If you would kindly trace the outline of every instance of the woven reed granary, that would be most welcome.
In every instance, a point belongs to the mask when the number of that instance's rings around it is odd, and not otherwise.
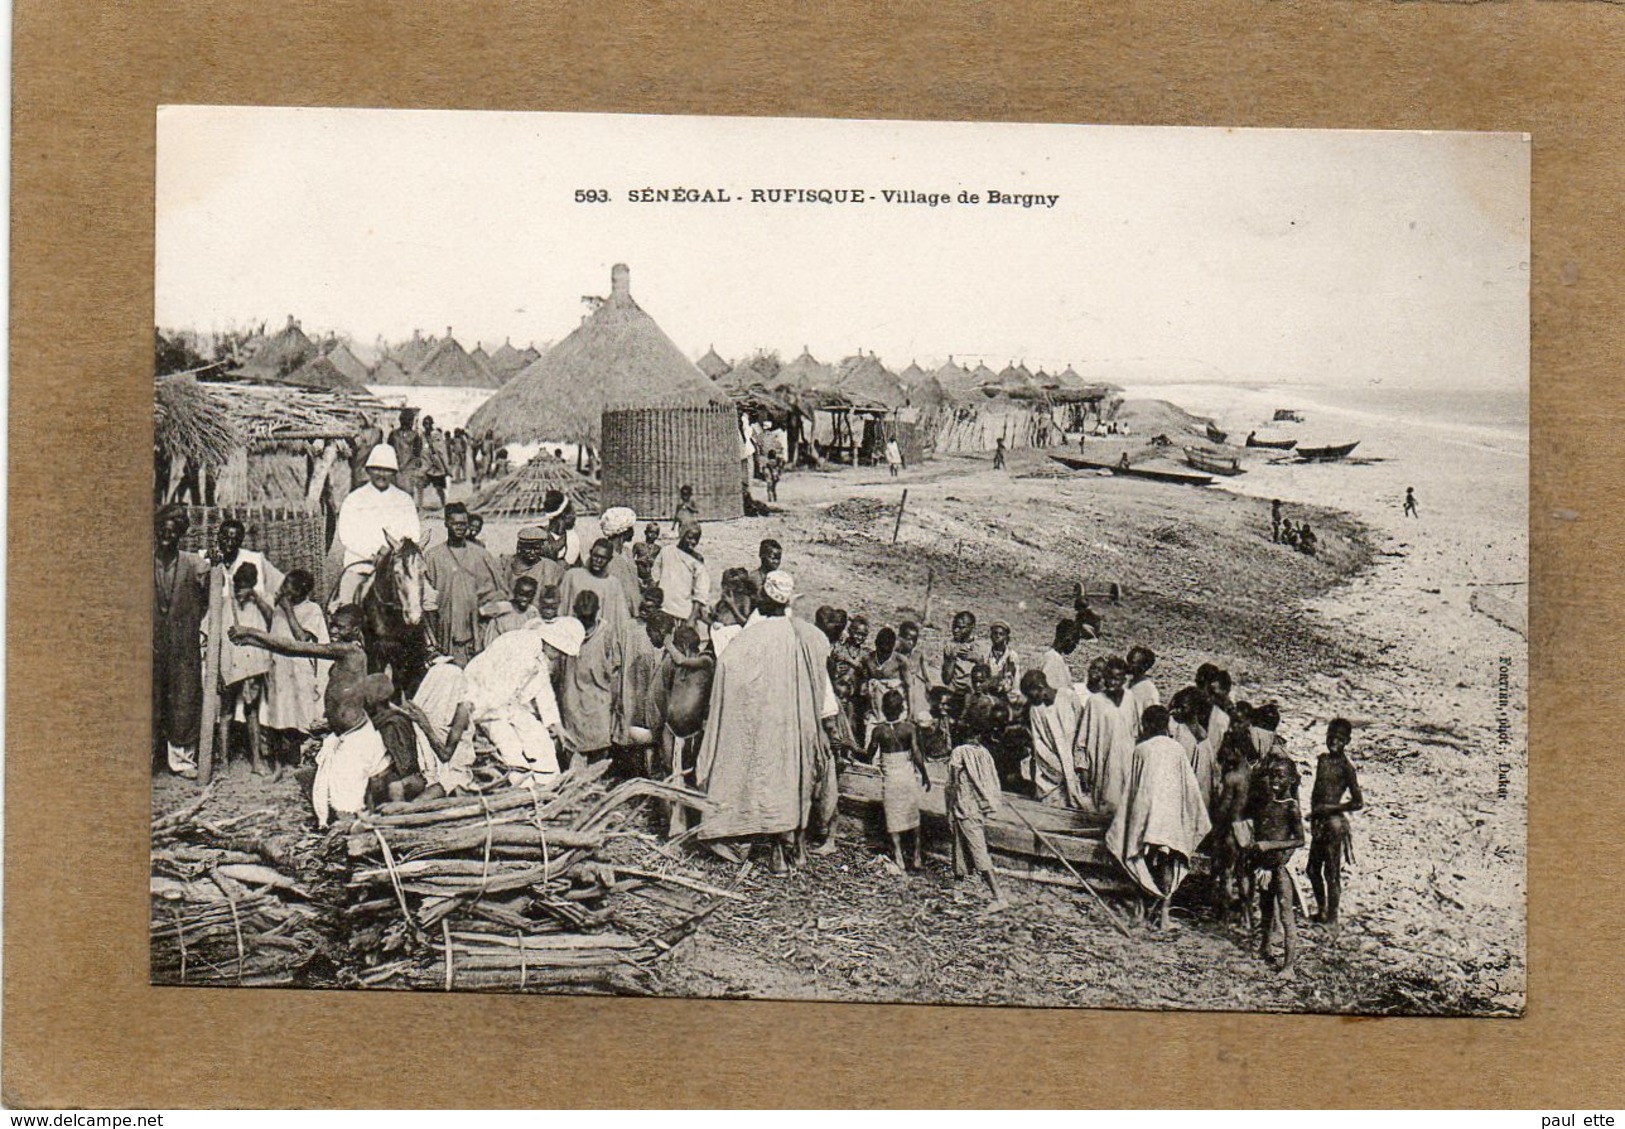
[[[674,510],[680,486],[691,485],[702,520],[732,519],[743,515],[741,445],[737,411],[730,405],[680,403],[614,407],[604,412],[601,425],[603,474],[601,496],[605,506],[628,506],[642,518],[659,518]]]

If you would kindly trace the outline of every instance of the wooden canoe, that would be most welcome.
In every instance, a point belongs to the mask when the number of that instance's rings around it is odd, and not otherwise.
[[[1190,474],[1182,472],[1163,471],[1117,465],[1055,455],[1050,455],[1052,459],[1072,469],[1083,471],[1106,472],[1116,476],[1130,477],[1181,485],[1204,486],[1211,484],[1211,476]]]
[[[1245,447],[1254,448],[1291,451],[1297,444],[1298,440],[1294,439],[1286,440],[1271,440],[1259,439],[1250,433],[1245,442]]]
[[[1214,443],[1219,444],[1227,443],[1228,433],[1218,428],[1212,423],[1206,424],[1206,433],[1209,440]]]
[[[1018,811],[1055,843],[1069,862],[1086,866],[1115,866],[1102,841],[1111,815],[1048,805],[1006,792],[1004,796],[1005,809],[986,823],[986,836],[990,849],[1003,853],[1037,859],[1054,859],[1054,855],[1012,811]],[[854,815],[882,819],[882,779],[878,767],[855,763],[842,767],[839,782],[841,805]],[[922,827],[929,837],[945,843],[949,834],[944,797],[947,767],[944,761],[927,761],[927,771],[933,786],[921,796]]]
[[[1309,448],[1300,447],[1295,452],[1299,460],[1309,462],[1334,461],[1339,460],[1347,456],[1359,445],[1359,440],[1345,445]]]
[[[1245,469],[1240,466],[1238,457],[1224,456],[1214,452],[1204,451],[1196,448],[1186,447],[1184,453],[1187,464],[1199,471],[1218,475],[1233,476],[1243,473]]]

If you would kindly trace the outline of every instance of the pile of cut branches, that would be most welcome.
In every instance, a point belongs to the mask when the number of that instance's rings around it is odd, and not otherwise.
[[[264,986],[293,984],[320,944],[312,926],[317,914],[308,904],[309,895],[290,874],[292,842],[269,835],[263,827],[268,811],[213,822],[200,816],[215,793],[211,784],[193,803],[153,820],[150,936],[152,981],[164,984]]]
[[[389,805],[355,820],[343,836],[348,904],[343,908],[352,956],[363,968],[358,983],[370,986],[501,990],[646,992],[652,987],[652,965],[696,929],[721,899],[741,896],[699,881],[683,870],[679,857],[644,828],[643,806],[651,798],[705,810],[704,795],[658,781],[632,780],[607,789],[601,778],[609,764],[577,765],[553,779],[481,794]]]

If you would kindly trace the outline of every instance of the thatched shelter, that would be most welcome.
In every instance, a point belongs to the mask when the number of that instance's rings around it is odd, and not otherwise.
[[[994,383],[999,390],[1012,394],[1026,393],[1030,394],[1039,390],[1032,373],[1023,364],[1012,361],[998,375]]]
[[[434,342],[415,367],[407,371],[403,384],[414,386],[477,388],[496,388],[497,384],[495,377],[478,363],[456,340],[449,325],[447,336]]]
[[[907,389],[911,389],[925,379],[928,375],[912,358],[910,364],[897,375],[899,382]]]
[[[597,484],[544,447],[531,459],[499,480],[483,489],[469,504],[470,509],[484,516],[515,517],[545,514],[544,497],[549,490],[559,490],[569,497],[578,512],[595,513],[600,510]]]
[[[435,338],[424,339],[420,330],[414,329],[412,338],[392,346],[387,353],[405,373],[410,374],[425,360],[435,344]]]
[[[501,388],[471,416],[467,429],[482,434],[490,428],[501,442],[552,440],[597,445],[604,409],[610,405],[733,408],[724,393],[690,361],[630,296],[628,268],[619,264],[612,274],[612,292],[575,330]]]
[[[708,352],[696,362],[696,367],[708,377],[713,380],[719,380],[730,371],[732,366],[716,352],[713,346],[708,347]]]
[[[522,358],[527,365],[539,360],[544,353],[531,342],[521,353]]]
[[[321,580],[337,506],[350,489],[349,444],[381,407],[370,395],[278,385],[199,382],[187,375],[158,380],[155,390],[155,503],[188,503],[192,524],[185,547],[200,548],[210,545],[221,521],[233,516],[244,522],[248,546],[266,553],[283,571],[301,566]]]

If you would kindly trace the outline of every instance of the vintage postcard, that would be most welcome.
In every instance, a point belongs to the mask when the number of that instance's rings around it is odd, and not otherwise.
[[[157,113],[151,926],[153,983],[1462,1016],[1519,1015],[1525,1007],[1530,139],[1520,134],[1267,130],[173,106]]]

